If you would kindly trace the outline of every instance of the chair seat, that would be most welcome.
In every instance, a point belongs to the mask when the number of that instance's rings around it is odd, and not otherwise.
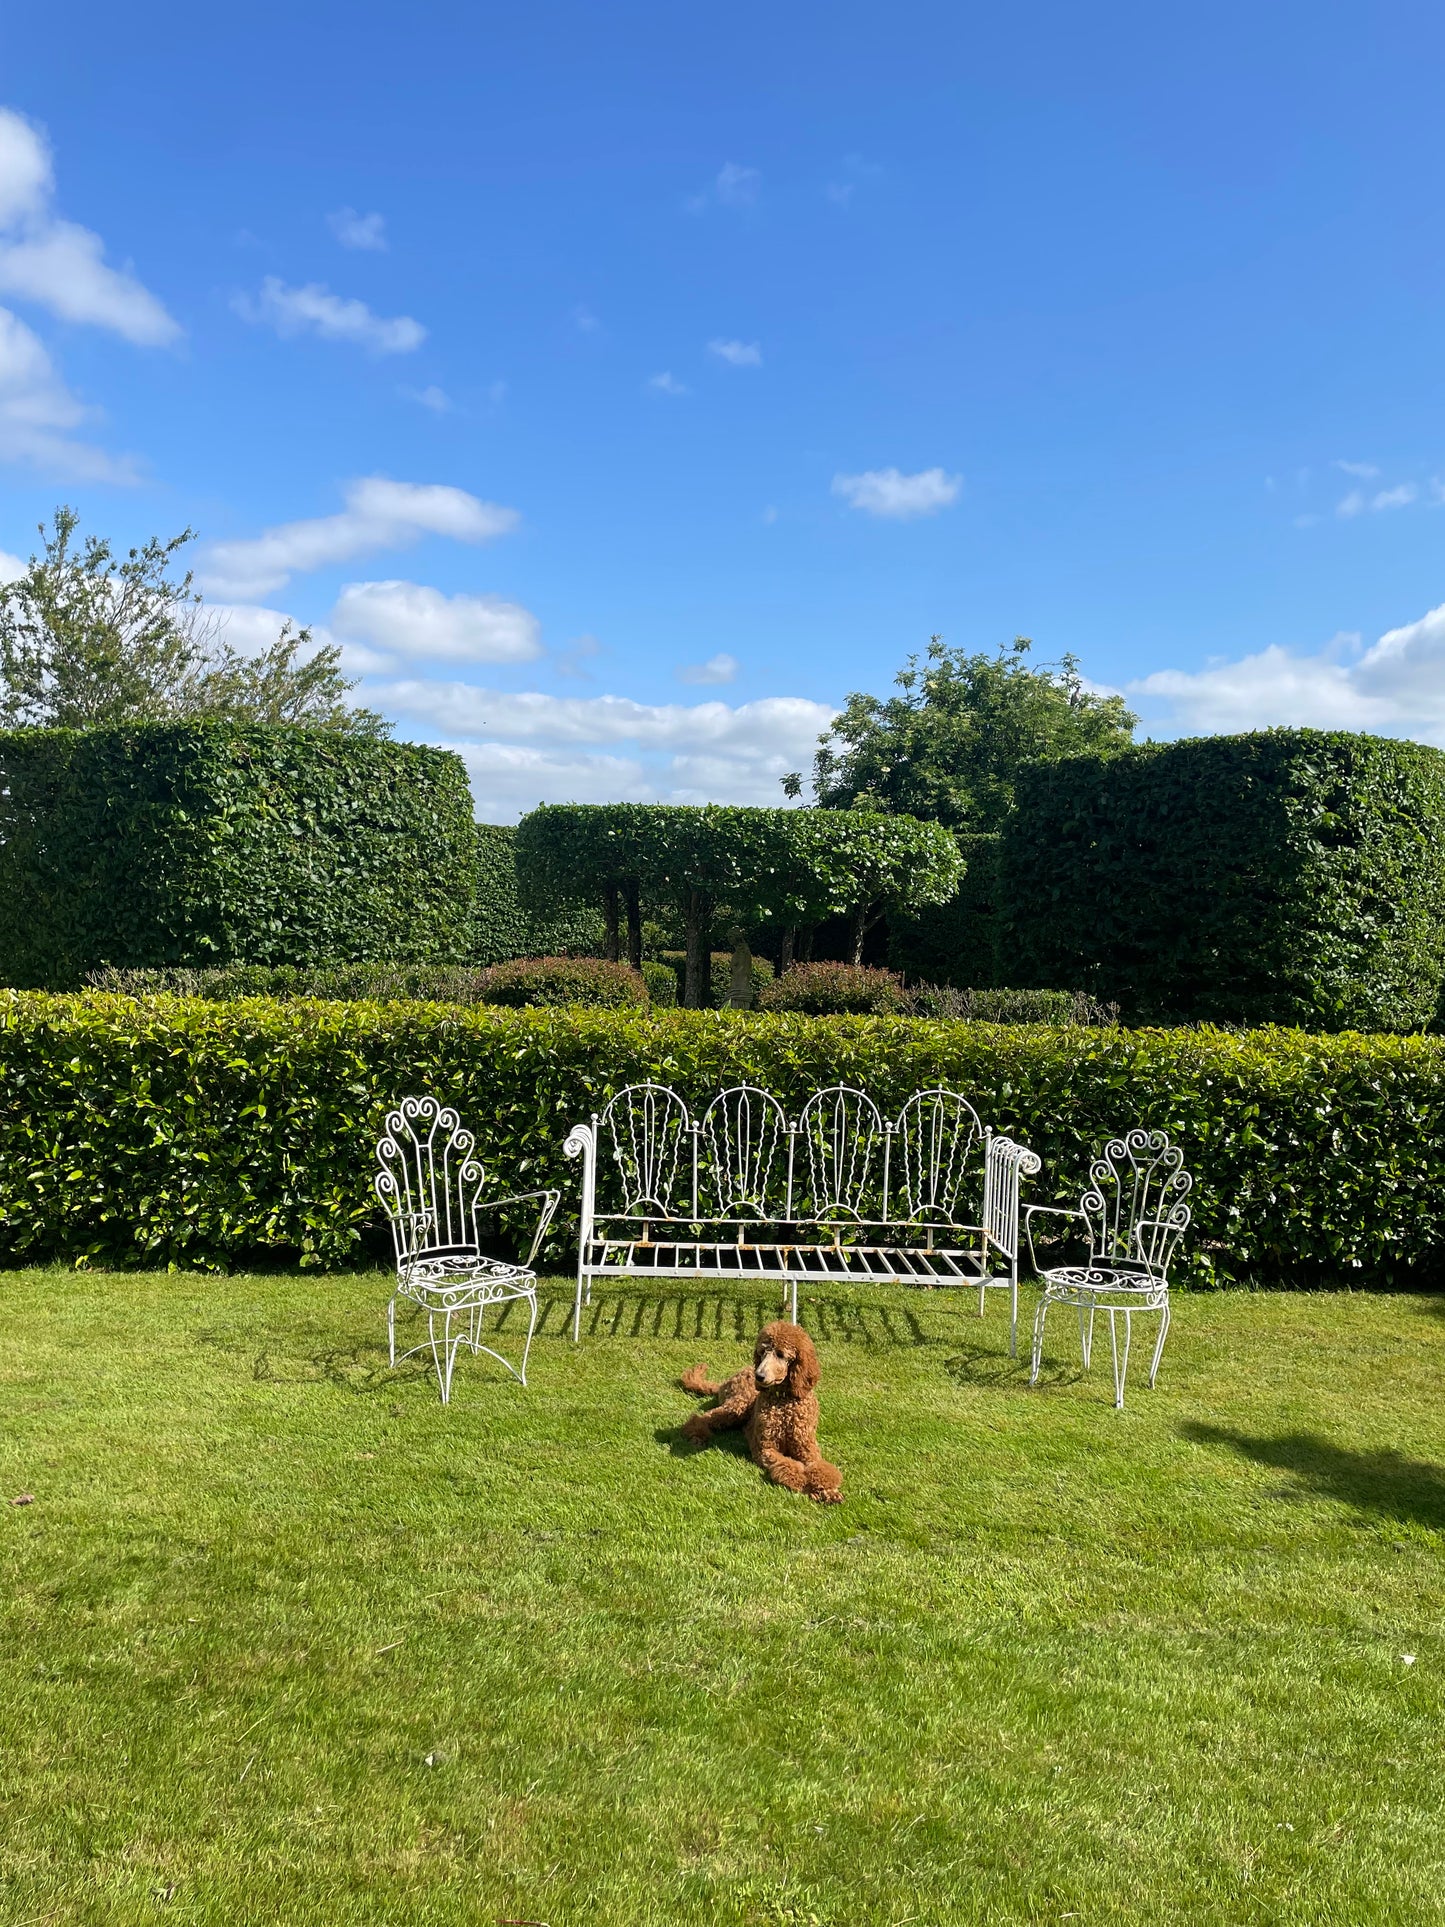
[[[398,1294],[428,1309],[453,1310],[494,1302],[501,1298],[526,1294],[534,1287],[535,1275],[527,1266],[487,1257],[475,1250],[453,1247],[444,1252],[419,1254],[409,1262],[397,1286]]]
[[[1041,1272],[1047,1297],[1055,1302],[1069,1302],[1101,1309],[1117,1309],[1126,1310],[1159,1308],[1168,1298],[1168,1281],[1134,1270],[1082,1265],[1050,1268]]]

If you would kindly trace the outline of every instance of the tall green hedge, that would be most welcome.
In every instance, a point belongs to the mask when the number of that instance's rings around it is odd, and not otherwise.
[[[1074,985],[1121,1005],[1126,1021],[1280,1022],[1326,1029],[1413,1030],[1435,1022],[1445,964],[1445,753],[1422,745],[1342,732],[1276,730],[1140,747],[1108,759],[1078,759],[1031,768],[1019,785],[1018,806],[1003,835],[1001,965],[1009,981]]]
[[[473,823],[465,766],[452,752],[320,731],[211,723],[138,725],[85,731],[27,730],[0,733],[0,983],[63,988],[95,968],[248,962],[283,964],[382,958],[394,962],[454,959],[466,954],[473,918]]]
[[[544,911],[522,907],[514,857],[516,832],[511,826],[475,824],[475,871],[476,889],[474,921],[468,956],[476,964],[489,965],[524,957],[601,954],[604,921],[594,902],[580,899],[572,901],[559,894]]]
[[[1040,1203],[1076,1195],[1095,1144],[1140,1120],[1180,1140],[1197,1181],[1188,1256],[1194,1278],[1299,1284],[1382,1283],[1430,1277],[1445,1247],[1445,1038],[989,1026],[908,1019],[321,1003],[241,1003],[3,994],[0,998],[0,1254],[11,1260],[88,1256],[107,1263],[227,1267],[270,1255],[335,1268],[376,1250],[371,1152],[384,1108],[405,1092],[429,1090],[460,1107],[502,1189],[558,1184],[565,1200],[549,1258],[563,1267],[573,1258],[579,1167],[562,1156],[564,1133],[626,1083],[651,1078],[674,1084],[695,1102],[742,1080],[764,1085],[794,1107],[814,1088],[841,1080],[867,1089],[890,1111],[917,1088],[943,1083],[967,1093],[987,1122],[1026,1140],[1046,1162],[1027,1195]]]
[[[956,894],[944,903],[888,911],[888,967],[901,972],[911,981],[971,988],[996,987],[1001,981],[998,953],[1000,834],[955,834],[968,869]]]

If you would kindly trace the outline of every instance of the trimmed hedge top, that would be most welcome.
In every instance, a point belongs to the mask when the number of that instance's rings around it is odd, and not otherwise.
[[[0,980],[17,985],[64,986],[97,968],[243,962],[310,963],[380,957],[396,963],[465,957],[471,933],[474,895],[472,806],[464,764],[452,752],[322,731],[210,723],[0,732]]]
[[[1283,1022],[1334,1029],[1413,1030],[1435,1022],[1445,967],[1445,752],[1414,743],[1341,732],[1275,730],[1144,746],[1107,759],[1078,759],[1032,768],[1020,785],[1017,811],[1005,828],[1002,853],[1003,967],[1015,980],[1077,984],[1122,1006],[1126,1018],[1170,1021]]]

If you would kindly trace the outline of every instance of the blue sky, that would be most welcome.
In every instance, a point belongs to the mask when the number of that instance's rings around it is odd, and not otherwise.
[[[60,32],[35,9],[7,9],[0,39],[0,551],[19,556],[57,500],[125,543],[195,525],[195,566],[243,645],[292,616],[336,637],[402,734],[463,749],[483,816],[503,821],[545,797],[770,801],[848,690],[883,690],[932,631],[972,648],[1031,634],[1042,657],[1073,651],[1096,683],[1127,690],[1155,735],[1296,721],[1445,738],[1445,156],[1438,129],[1445,14],[1423,5],[1020,6],[784,0],[755,4],[253,5],[242,12],[81,0]]]

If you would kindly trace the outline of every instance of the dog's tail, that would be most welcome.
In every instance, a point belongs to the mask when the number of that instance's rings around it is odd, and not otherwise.
[[[690,1392],[706,1396],[715,1395],[721,1388],[709,1378],[705,1366],[697,1365],[685,1371],[680,1380],[682,1387]]]

